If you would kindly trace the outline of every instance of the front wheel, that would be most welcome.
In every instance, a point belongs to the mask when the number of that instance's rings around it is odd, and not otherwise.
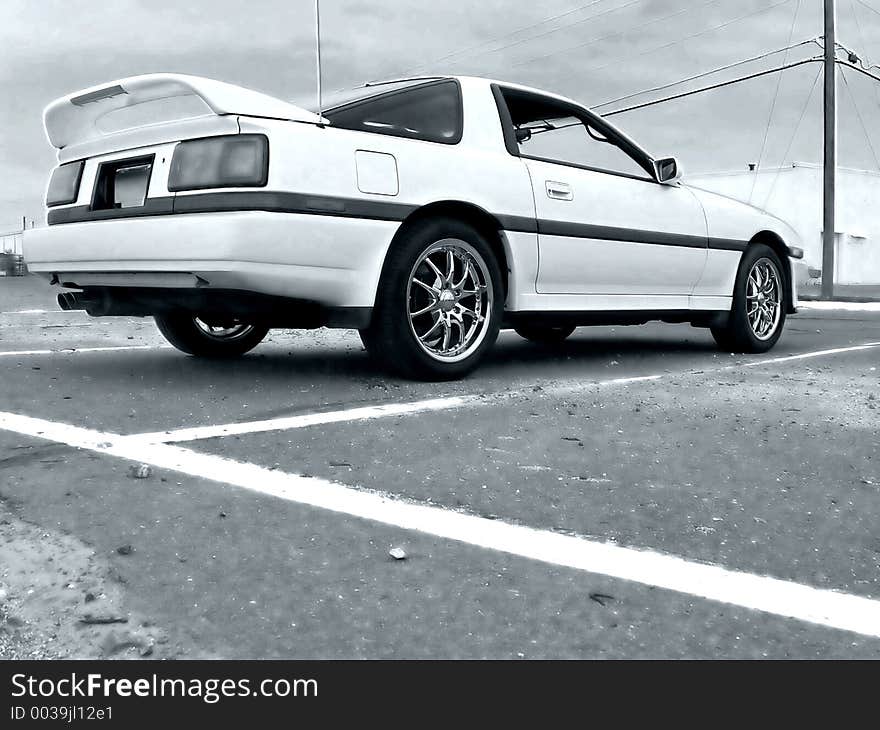
[[[475,229],[455,219],[438,218],[418,222],[408,230],[390,253],[378,287],[371,325],[360,335],[370,354],[384,367],[403,376],[423,380],[447,380],[462,377],[476,366],[497,338],[504,307],[504,292],[501,271],[489,243]]]
[[[157,326],[163,335],[174,347],[183,352],[194,356],[214,358],[227,358],[240,356],[257,346],[266,336],[268,327],[247,323],[231,317],[202,316],[185,312],[176,312],[154,316]]]
[[[744,254],[736,279],[732,306],[728,322],[724,327],[713,327],[710,332],[721,349],[732,352],[759,353],[768,351],[775,345],[781,335],[786,317],[786,291],[781,262],[776,253],[766,245],[756,244],[749,247]]]

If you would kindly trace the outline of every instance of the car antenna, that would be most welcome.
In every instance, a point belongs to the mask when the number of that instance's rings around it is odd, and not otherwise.
[[[323,116],[322,109],[322,77],[321,54],[320,12],[320,0],[315,0],[315,16],[316,38],[316,63],[317,85],[317,110],[318,116]]]

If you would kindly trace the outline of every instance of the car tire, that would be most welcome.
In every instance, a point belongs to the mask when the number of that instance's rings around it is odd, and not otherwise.
[[[515,332],[521,337],[531,342],[542,345],[553,345],[562,343],[575,331],[576,327],[572,325],[558,325],[554,326],[542,325],[523,324],[515,327]]]
[[[497,339],[504,308],[504,285],[499,265],[488,241],[471,226],[453,218],[439,217],[417,222],[402,233],[389,253],[379,282],[370,326],[360,334],[364,345],[381,367],[393,373],[415,380],[438,381],[460,378],[474,369]]]
[[[211,358],[229,358],[241,356],[255,347],[264,339],[268,331],[268,327],[245,323],[235,320],[224,322],[217,321],[213,324],[209,324],[197,315],[190,312],[175,312],[154,316],[157,327],[170,344],[180,351],[193,356]]]
[[[787,288],[782,262],[777,254],[769,247],[763,244],[753,244],[746,249],[736,276],[732,305],[727,324],[722,327],[711,327],[712,335],[720,349],[731,352],[754,353],[766,352],[774,346],[781,335],[786,319]]]

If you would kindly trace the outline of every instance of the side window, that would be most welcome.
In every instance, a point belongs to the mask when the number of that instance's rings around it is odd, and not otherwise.
[[[553,162],[604,171],[653,181],[646,160],[638,159],[617,144],[616,139],[608,137],[583,117],[574,112],[571,106],[550,98],[520,92],[502,92],[508,108],[518,150],[521,155]]]
[[[613,172],[647,179],[646,171],[628,154],[576,117],[561,117],[527,124],[520,127],[517,136],[520,153],[526,156]]]
[[[452,80],[420,86],[412,89],[392,92],[352,103],[324,113],[335,127],[450,144],[460,141],[462,133],[461,95],[458,84]]]

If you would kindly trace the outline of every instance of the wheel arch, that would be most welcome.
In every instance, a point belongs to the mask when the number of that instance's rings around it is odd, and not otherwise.
[[[793,292],[792,274],[791,269],[789,248],[779,234],[773,231],[767,230],[762,230],[753,236],[748,245],[763,244],[767,246],[776,253],[782,264],[782,273],[785,289],[786,313],[791,314],[795,312]]]
[[[498,218],[476,204],[455,200],[443,200],[424,205],[407,216],[398,229],[389,247],[383,267],[383,272],[389,256],[397,243],[408,231],[412,226],[424,220],[441,217],[453,218],[469,224],[486,238],[497,258],[503,277],[506,297],[509,290],[509,281],[511,273],[511,255],[508,242],[502,232],[503,227]]]

